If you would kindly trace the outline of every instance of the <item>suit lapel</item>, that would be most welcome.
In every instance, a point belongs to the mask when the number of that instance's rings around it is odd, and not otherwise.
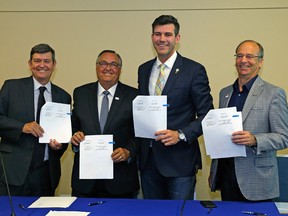
[[[21,91],[23,91],[20,93],[23,93],[22,97],[24,101],[24,106],[26,110],[26,116],[28,117],[27,119],[32,121],[35,120],[35,116],[34,99],[34,85],[32,76],[24,80]]]
[[[225,90],[222,91],[220,97],[220,101],[219,108],[224,108],[228,107],[229,102],[231,98],[233,92],[233,88],[232,85],[230,86]]]
[[[259,76],[255,81],[246,99],[242,112],[242,121],[243,123],[246,119],[250,111],[254,105],[257,99],[260,95],[263,90],[263,81]],[[233,92],[233,89],[232,84],[231,86],[221,92],[220,98],[220,102],[219,107],[222,108],[227,107]]]
[[[145,74],[145,76],[143,76],[143,84],[144,88],[145,88],[143,93],[144,95],[148,95],[150,94],[149,91],[149,83],[150,77],[152,70],[154,64],[156,60],[156,57],[153,61],[152,59],[149,64],[148,64],[146,68],[148,69],[144,72]]]
[[[182,56],[178,53],[177,52],[177,57],[170,72],[169,76],[164,87],[163,92],[162,90],[162,95],[166,95],[169,90],[170,90],[173,85],[173,84],[178,77],[178,76],[181,72],[182,67],[183,63],[183,61]]]
[[[118,114],[119,109],[125,97],[125,89],[123,88],[123,84],[119,81],[116,89],[114,97],[112,101],[112,102],[108,115],[105,125],[104,129],[104,133],[110,126],[110,125],[113,121],[113,120]]]
[[[90,108],[86,110],[90,110],[91,116],[91,121],[94,121],[95,126],[97,134],[101,134],[100,124],[99,121],[98,104],[98,80],[94,85],[93,84],[89,90],[90,93],[87,95],[89,103],[90,104],[87,104],[89,107]]]
[[[245,104],[242,111],[242,116],[243,122],[245,121],[250,111],[254,105],[257,99],[260,95],[263,90],[263,80],[259,77],[258,77],[253,84],[251,89],[245,102]]]
[[[54,102],[59,103],[60,101],[60,97],[59,93],[55,87],[55,85],[51,83],[51,90],[52,102]]]

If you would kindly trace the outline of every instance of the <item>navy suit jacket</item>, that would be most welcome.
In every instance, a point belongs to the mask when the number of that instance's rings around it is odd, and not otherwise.
[[[144,168],[147,158],[150,146],[150,142],[154,142],[152,145],[155,162],[161,174],[168,177],[194,176],[198,169],[202,167],[200,151],[198,142],[198,138],[202,133],[201,121],[207,113],[213,106],[212,96],[210,94],[210,90],[209,83],[205,68],[200,64],[192,60],[183,57],[178,53],[177,57],[161,95],[167,95],[167,102],[169,105],[167,109],[167,129],[174,130],[180,129],[185,135],[187,139],[187,142],[181,141],[175,145],[166,147],[160,142],[155,143],[155,142],[149,139],[141,139],[140,150],[140,156],[139,161],[140,171]],[[139,93],[142,95],[149,95],[149,81],[152,68],[156,60],[156,58],[139,66],[138,73],[138,83]]]
[[[134,192],[139,189],[139,184],[136,159],[137,147],[136,139],[134,135],[134,131],[132,113],[132,102],[139,92],[136,89],[118,82],[115,94],[108,115],[103,134],[113,134],[113,139],[114,143],[113,148],[114,150],[120,147],[125,148],[130,151],[131,159],[129,163],[126,161],[118,163],[114,163],[114,179],[108,179],[104,181],[107,191],[113,194],[124,194]],[[74,90],[73,97],[74,101],[72,117],[73,132],[81,131],[86,135],[100,135],[101,133],[99,121],[97,97],[98,87],[98,82],[94,82],[79,87]],[[95,182],[94,180],[79,180],[79,152],[75,152],[72,179],[72,188],[80,192],[85,193],[91,192]]]
[[[30,77],[5,81],[0,92],[0,133],[1,139],[0,146],[0,150],[5,164],[7,177],[9,184],[16,185],[22,185],[26,178],[32,158],[34,146],[39,143],[37,138],[30,134],[24,134],[22,131],[24,124],[35,121],[34,110],[34,85],[32,76]],[[52,150],[49,146],[49,161],[51,173],[51,178],[52,188],[55,189],[58,185],[61,174],[60,162],[60,158],[67,148],[67,144],[64,143],[61,150]],[[52,101],[67,104],[71,104],[71,96],[65,91],[59,87],[51,83]],[[4,181],[4,176],[1,174],[1,181]],[[0,171],[2,174],[2,165]]]

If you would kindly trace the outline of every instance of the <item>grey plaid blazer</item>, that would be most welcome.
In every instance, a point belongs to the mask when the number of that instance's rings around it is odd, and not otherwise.
[[[283,149],[288,147],[288,112],[286,94],[284,90],[278,87],[263,81],[259,76],[255,81],[249,93],[242,111],[243,125],[243,130],[249,131],[254,134],[257,140],[257,147],[246,147],[247,157],[235,157],[235,170],[238,183],[242,193],[248,200],[260,200],[271,199],[279,196],[279,185],[277,159],[276,157],[277,150]],[[233,91],[232,85],[220,90],[220,98],[219,104],[220,108],[227,107]],[[211,190],[214,191],[218,189],[217,180],[217,160],[212,160],[211,169]]]

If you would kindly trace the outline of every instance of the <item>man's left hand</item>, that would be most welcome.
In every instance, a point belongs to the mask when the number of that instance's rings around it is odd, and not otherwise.
[[[156,141],[161,141],[165,146],[169,146],[177,144],[180,141],[178,131],[170,130],[160,130],[162,131],[158,131],[155,133],[156,139]]]
[[[62,143],[57,142],[55,139],[50,139],[50,141],[49,146],[54,150],[58,150],[62,148]]]
[[[231,138],[233,143],[241,145],[246,145],[251,147],[256,145],[257,143],[257,141],[254,135],[248,131],[237,131],[232,134],[232,138]]]

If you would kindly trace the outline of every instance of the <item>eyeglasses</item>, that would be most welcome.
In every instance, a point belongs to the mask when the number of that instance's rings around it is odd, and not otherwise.
[[[246,58],[246,59],[251,60],[255,58],[262,58],[262,56],[250,54],[242,55],[244,54],[238,54],[234,55],[236,59],[243,59],[244,55]]]
[[[113,62],[109,63],[105,61],[103,61],[95,63],[101,66],[99,67],[106,68],[108,67],[108,65],[113,69],[119,69],[117,68],[121,67],[121,65],[115,62]]]

